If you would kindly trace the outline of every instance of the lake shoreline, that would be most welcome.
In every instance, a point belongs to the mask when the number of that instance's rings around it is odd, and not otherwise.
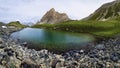
[[[93,44],[91,44],[95,41],[93,36],[88,34],[80,33],[63,32],[59,31],[54,31],[41,29],[33,28],[27,28],[23,29],[23,30],[12,33],[10,37],[16,40],[17,38],[19,43],[19,41],[24,41],[28,43],[28,45],[27,43],[28,47],[37,50],[35,49],[39,50],[42,49],[46,49],[50,51],[55,53],[59,52],[63,52],[71,50],[86,49],[90,49],[90,46],[91,48]]]
[[[4,68],[9,67],[15,68],[14,67],[18,68],[22,67],[25,68],[29,67],[30,68],[34,67],[35,68],[45,68],[50,67],[55,68],[66,67],[71,68],[88,67],[98,67],[96,68],[103,67],[120,67],[120,50],[120,39],[119,37],[111,38],[113,39],[102,40],[96,43],[94,48],[90,50],[72,50],[67,52],[63,54],[57,54],[47,51],[49,50],[44,49],[37,51],[34,49],[27,49],[29,48],[22,46],[26,44],[22,43],[16,42],[10,38],[6,35],[6,34],[1,37],[0,38],[0,64],[1,62],[0,67]]]

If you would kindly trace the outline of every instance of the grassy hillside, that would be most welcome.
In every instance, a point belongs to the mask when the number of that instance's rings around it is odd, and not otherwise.
[[[36,28],[43,28],[53,30],[60,30],[64,31],[73,32],[82,33],[80,32],[85,33],[89,33],[100,36],[109,37],[113,36],[119,33],[120,33],[120,22],[118,21],[113,20],[111,21],[70,21],[62,23],[56,24],[37,24],[31,27]]]
[[[117,17],[120,16],[120,12],[119,14],[120,10],[120,1],[115,1],[108,3],[104,4],[99,8],[92,14],[86,18],[84,19],[87,20],[99,20],[108,19],[113,17]]]
[[[18,21],[14,21],[9,23],[8,22],[7,26],[14,26],[18,28],[25,28],[26,26],[22,24]]]

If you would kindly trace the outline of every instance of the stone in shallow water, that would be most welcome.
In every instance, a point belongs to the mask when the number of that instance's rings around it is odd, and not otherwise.
[[[104,49],[105,49],[105,46],[102,44],[98,44],[98,46],[97,44],[95,48],[97,49],[101,49],[99,50]]]

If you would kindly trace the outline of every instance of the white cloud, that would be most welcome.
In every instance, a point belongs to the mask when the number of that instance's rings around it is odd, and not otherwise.
[[[103,4],[107,2],[114,1],[112,0],[91,0],[93,1],[89,0],[0,0],[0,21],[8,22],[11,21],[16,20],[20,20],[22,22],[35,22],[39,20],[40,20],[40,19],[46,12],[47,11],[51,8],[55,8],[57,10],[55,11],[63,12],[67,13],[70,18],[73,19],[80,19],[85,17],[92,13]]]

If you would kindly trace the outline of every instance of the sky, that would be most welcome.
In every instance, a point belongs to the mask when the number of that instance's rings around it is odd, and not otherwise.
[[[103,4],[109,2],[114,1],[112,0],[0,0],[0,21],[3,22],[7,23],[11,21],[20,21],[22,23],[36,23],[37,21],[41,21],[40,20],[44,14],[52,8],[55,8],[55,10],[61,13],[67,13],[67,14],[69,17],[70,18],[74,20],[79,20],[90,15],[92,13]]]

